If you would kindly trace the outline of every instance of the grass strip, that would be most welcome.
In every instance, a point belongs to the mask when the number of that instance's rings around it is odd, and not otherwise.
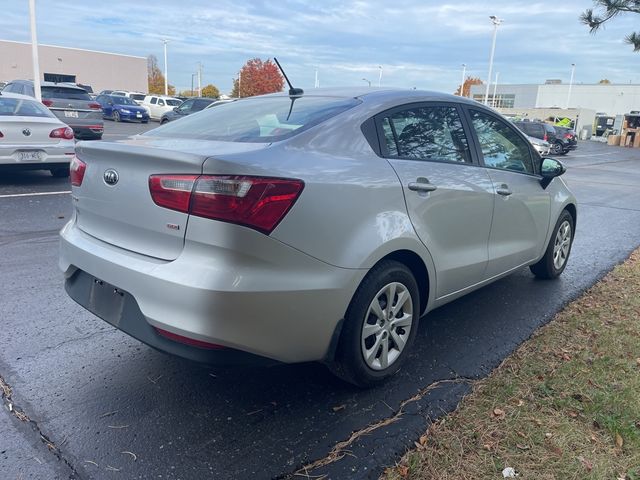
[[[471,394],[465,397],[454,412],[436,421],[396,466],[387,469],[382,478],[386,480],[423,479],[459,480],[466,479],[503,479],[505,468],[511,467],[520,479],[552,480],[587,479],[640,480],[640,249],[627,260],[567,307],[523,344],[488,377],[475,383]]]

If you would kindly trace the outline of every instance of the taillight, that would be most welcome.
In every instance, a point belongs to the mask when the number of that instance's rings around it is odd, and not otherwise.
[[[81,160],[76,156],[74,156],[70,164],[70,176],[71,184],[78,187],[81,186],[85,173],[87,167],[86,163]]]
[[[53,105],[53,101],[48,99],[43,99],[42,102],[45,106],[50,107]]]
[[[207,342],[176,334],[156,327],[154,327],[157,333],[162,336],[170,340],[182,343],[187,345],[205,349],[218,350],[222,350],[226,349],[225,347],[220,345]]]
[[[4,136],[2,132],[0,130],[0,138],[3,138]]]
[[[74,134],[73,130],[69,127],[63,127],[52,130],[49,136],[51,138],[61,138],[65,139],[70,140],[74,138]]]
[[[101,105],[99,103],[95,102],[90,102],[88,105],[88,106],[90,109],[94,109],[98,110],[101,109]]]
[[[565,133],[564,137],[567,139],[571,139],[573,136],[571,134],[567,133]]]
[[[161,206],[197,216],[246,226],[267,234],[271,233],[297,200],[304,186],[302,180],[261,177],[234,176],[154,175],[149,178],[150,193],[155,203]]]

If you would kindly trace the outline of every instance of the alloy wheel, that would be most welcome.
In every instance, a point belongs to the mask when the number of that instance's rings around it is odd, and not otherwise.
[[[565,220],[558,229],[554,243],[553,252],[553,260],[554,266],[557,270],[561,269],[567,260],[571,244],[572,228],[569,222]]]
[[[361,333],[361,346],[362,354],[366,364],[373,370],[384,370],[398,360],[404,348],[409,337],[413,322],[413,300],[407,287],[400,282],[393,282],[384,286],[375,296],[370,304],[366,314]]]

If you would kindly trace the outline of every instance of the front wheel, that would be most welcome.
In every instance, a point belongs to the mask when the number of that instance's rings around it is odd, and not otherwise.
[[[118,111],[114,111],[113,116],[113,118],[115,122],[119,122],[121,121],[121,117],[119,112]]]
[[[420,313],[419,293],[416,281],[411,271],[403,264],[390,260],[384,260],[374,267],[367,275],[356,292],[346,313],[335,360],[329,365],[334,374],[346,381],[361,387],[370,387],[382,382],[397,372],[405,359],[416,335]]]
[[[564,150],[563,146],[561,142],[556,142],[552,144],[551,149],[551,154],[556,155],[560,155],[562,154]]]
[[[572,245],[574,228],[575,223],[572,216],[567,210],[564,209],[557,222],[550,240],[544,255],[540,261],[530,267],[531,272],[537,277],[547,279],[556,278],[564,271],[569,257]]]

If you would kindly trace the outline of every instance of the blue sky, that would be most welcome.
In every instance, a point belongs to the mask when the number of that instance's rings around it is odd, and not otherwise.
[[[498,32],[494,68],[499,74],[499,83],[540,83],[549,78],[569,80],[571,63],[576,63],[575,83],[594,83],[605,77],[615,83],[640,83],[640,55],[622,42],[625,35],[640,28],[640,14],[617,18],[594,36],[577,18],[593,2],[576,0],[525,2],[498,0],[487,2],[440,2],[412,0],[376,1],[344,0],[215,1],[193,0],[186,2],[158,0],[146,1],[111,0],[107,3],[67,0],[63,3],[37,0],[38,37],[41,43],[143,56],[155,54],[162,64],[162,38],[169,38],[169,81],[180,90],[191,88],[191,74],[200,60],[203,64],[203,82],[216,84],[224,94],[231,89],[232,79],[248,58],[277,56],[296,86],[313,87],[316,67],[321,86],[364,85],[364,77],[377,84],[380,64],[383,72],[382,84],[452,92],[460,82],[464,62],[468,73],[486,80],[493,27],[488,17],[494,14],[505,20]],[[0,39],[29,42],[28,4],[27,0],[0,0],[3,13],[0,17]]]

